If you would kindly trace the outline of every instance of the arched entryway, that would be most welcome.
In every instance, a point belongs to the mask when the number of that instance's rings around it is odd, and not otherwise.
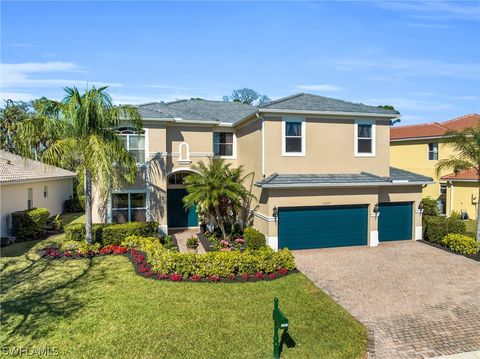
[[[185,209],[183,202],[183,197],[187,195],[187,191],[184,182],[185,177],[192,173],[187,171],[180,171],[172,173],[168,176],[167,195],[167,221],[169,229],[198,227],[198,215],[195,206]]]

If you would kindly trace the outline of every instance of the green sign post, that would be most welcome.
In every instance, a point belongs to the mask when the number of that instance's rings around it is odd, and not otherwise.
[[[274,301],[273,317],[274,323],[274,327],[273,350],[273,359],[279,359],[280,355],[280,345],[278,335],[278,330],[283,329],[285,333],[289,328],[288,320],[281,310],[278,307],[278,302],[279,302],[278,298],[275,298]]]

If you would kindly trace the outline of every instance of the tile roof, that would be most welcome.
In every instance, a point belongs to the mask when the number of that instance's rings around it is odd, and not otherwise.
[[[76,177],[76,173],[53,166],[17,155],[4,150],[0,150],[0,183],[10,183],[43,179],[64,178],[72,178]]]
[[[212,121],[234,123],[256,112],[257,108],[250,105],[236,102],[215,101],[196,99],[190,100],[182,100],[165,103],[150,103],[137,106],[140,112],[145,119],[152,118],[181,118],[182,120],[205,121]]]
[[[354,103],[336,99],[315,95],[303,93],[298,94],[273,101],[260,107],[267,109],[295,110],[306,111],[344,112],[361,113],[369,113],[393,115],[394,118],[399,112],[392,110],[388,110],[374,106],[365,105],[360,103]]]
[[[478,174],[476,170],[474,169],[470,169],[468,170],[462,171],[457,174],[453,173],[445,175],[440,178],[442,180],[453,180],[470,181],[474,181],[478,180]]]
[[[433,182],[432,178],[396,168],[390,166],[390,173],[388,177],[383,177],[365,172],[345,174],[279,174],[275,173],[255,184],[256,186],[265,188],[300,187],[344,186],[349,185],[359,186],[366,185],[391,185],[397,182],[405,182],[419,184]]]
[[[415,125],[392,127],[390,130],[390,136],[391,140],[407,139],[429,137],[439,137],[444,135],[448,130],[462,130],[469,127],[480,126],[480,114],[469,114],[454,119],[442,122],[438,122]]]

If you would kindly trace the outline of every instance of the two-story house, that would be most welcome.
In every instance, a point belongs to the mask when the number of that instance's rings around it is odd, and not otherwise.
[[[383,241],[417,239],[421,237],[421,215],[418,208],[422,195],[422,185],[433,183],[431,178],[390,167],[390,120],[399,116],[398,112],[309,94],[298,94],[272,102],[259,108],[240,103],[199,100],[186,100],[167,103],[152,103],[139,106],[144,122],[144,134],[138,136],[127,128],[119,129],[127,147],[143,163],[137,183],[112,194],[107,204],[93,206],[100,209],[94,214],[94,220],[112,222],[155,220],[159,222],[161,231],[166,233],[173,228],[198,226],[198,220],[194,209],[184,211],[182,200],[186,193],[182,178],[192,172],[191,165],[212,156],[226,159],[236,166],[243,165],[247,172],[254,172],[253,192],[258,200],[252,208],[254,212],[254,226],[265,234],[272,248],[287,247],[293,249],[362,245],[374,246]]]
[[[444,135],[450,130],[462,131],[466,128],[480,126],[480,114],[470,114],[447,121],[405,126],[391,127],[390,150],[391,157],[390,161],[393,166],[434,178],[436,182],[424,187],[423,196],[437,200],[440,212],[448,216],[454,211],[460,212],[465,211],[472,220],[476,218],[478,202],[478,179],[474,170],[466,171],[455,174],[450,170],[443,170],[437,177],[435,167],[439,160],[448,158],[455,154],[451,144],[446,143]]]

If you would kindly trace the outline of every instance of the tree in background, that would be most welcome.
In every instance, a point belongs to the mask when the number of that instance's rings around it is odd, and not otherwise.
[[[17,132],[21,122],[29,118],[33,115],[33,111],[32,104],[27,102],[19,101],[5,100],[5,105],[0,111],[0,148],[16,154],[20,154],[20,150],[17,144]]]
[[[92,186],[94,182],[102,198],[108,193],[107,188],[117,188],[123,181],[131,182],[135,179],[136,167],[135,159],[127,150],[117,135],[116,129],[125,122],[140,131],[143,126],[143,121],[137,109],[129,105],[113,106],[111,97],[106,91],[107,87],[92,87],[81,94],[76,87],[64,89],[66,94],[61,102],[44,99],[38,102],[37,111],[37,117],[41,119],[41,124],[34,121],[27,121],[21,125],[19,138],[25,148],[29,146],[29,133],[55,139],[47,145],[41,156],[42,161],[65,168],[75,167],[80,180],[84,187],[86,220],[86,238],[88,243],[92,243]]]
[[[447,169],[452,170],[456,174],[462,171],[472,169],[476,172],[478,187],[478,198],[480,198],[480,124],[477,127],[464,129],[463,131],[449,131],[444,136],[445,142],[450,144],[453,148],[454,152],[449,158],[440,160],[436,165],[436,172],[437,176],[440,176],[441,172]],[[477,205],[477,218],[476,237],[477,241],[480,241],[480,206]]]
[[[261,94],[252,89],[246,88],[241,89],[237,89],[233,91],[231,95],[227,95],[223,96],[223,100],[227,102],[231,101],[234,102],[238,102],[251,105],[260,106],[268,103],[271,101],[269,97],[265,95],[261,95]]]

